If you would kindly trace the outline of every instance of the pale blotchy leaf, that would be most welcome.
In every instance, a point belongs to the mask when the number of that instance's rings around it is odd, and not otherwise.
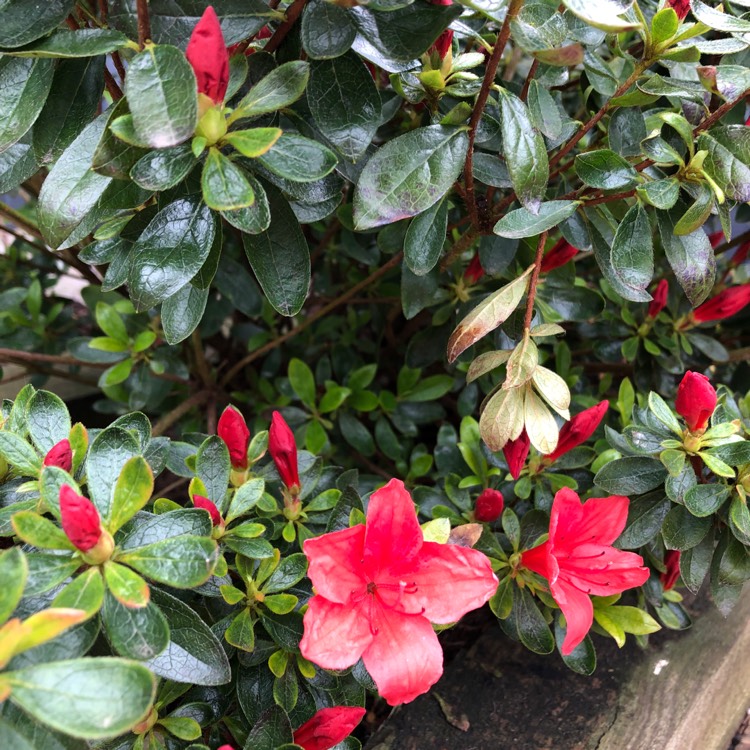
[[[166,148],[183,142],[193,134],[197,121],[197,83],[192,68],[180,49],[167,45],[148,47],[131,60],[125,82],[125,90],[136,136],[145,144],[157,148]]]
[[[524,425],[531,444],[543,455],[551,453],[557,446],[559,435],[559,431],[554,417],[542,400],[534,391],[530,384],[526,388],[524,403]]]
[[[571,397],[570,391],[567,384],[563,378],[553,371],[540,365],[536,367],[533,376],[533,382],[536,389],[546,402],[566,420],[570,419],[569,409]]]
[[[750,21],[746,20],[724,13],[713,8],[698,0],[692,0],[691,7],[694,16],[700,21],[708,26],[713,30],[720,31],[742,33],[750,33]]]
[[[480,417],[479,426],[482,439],[492,451],[501,450],[505,443],[519,436],[524,426],[524,387],[510,390],[499,389],[488,399]]]
[[[533,264],[520,276],[489,296],[468,314],[458,325],[453,332],[448,342],[447,351],[448,362],[451,363],[470,346],[503,323],[519,304],[527,288],[529,275],[533,269]]]
[[[709,176],[713,179],[729,198],[742,202],[750,201],[750,167],[739,159],[728,149],[709,135],[703,133],[697,140],[697,148],[708,152],[703,164],[703,168]]]
[[[473,360],[466,374],[466,381],[469,383],[487,373],[506,363],[512,352],[509,350],[498,350],[481,354],[477,358]]]
[[[354,196],[354,214],[356,228],[360,230],[373,228],[421,213],[436,203],[451,187],[463,168],[469,138],[463,128],[434,125],[411,131],[388,142],[368,161],[360,177]]]
[[[536,345],[529,336],[525,336],[521,342],[517,345],[510,357],[507,364],[507,373],[506,378],[502,385],[503,389],[507,390],[521,386],[531,379],[538,364],[538,349]]]
[[[652,231],[647,212],[637,203],[627,213],[618,226],[611,249],[611,267],[618,280],[617,291],[628,300],[643,302],[649,301],[652,297],[645,291],[653,276],[654,269]]]
[[[549,176],[549,163],[544,139],[534,125],[526,105],[517,96],[501,88],[499,99],[501,114],[501,128],[504,147],[504,153],[514,190],[520,202],[535,216],[538,212],[545,193]]]
[[[636,28],[640,28],[641,24],[637,21],[630,21],[620,17],[632,6],[632,0],[597,0],[593,2],[589,0],[563,0],[564,6],[576,16],[590,25],[608,32],[618,32]]]
[[[553,228],[574,214],[580,203],[579,201],[561,200],[543,202],[535,215],[525,207],[520,208],[509,212],[494,225],[493,232],[503,237],[514,239],[535,236]]]

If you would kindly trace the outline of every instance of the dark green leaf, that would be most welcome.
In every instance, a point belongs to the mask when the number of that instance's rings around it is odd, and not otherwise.
[[[409,225],[404,242],[404,260],[412,272],[418,275],[425,275],[438,263],[446,237],[448,210],[448,202],[443,200],[424,212],[415,217]]]
[[[120,533],[124,534],[121,538],[118,534],[118,547],[122,549],[131,549],[154,543],[167,538],[171,538],[183,535],[210,536],[212,527],[211,522],[205,511],[192,508],[186,508],[159,515],[153,515],[143,512],[139,513]]]
[[[712,517],[697,518],[693,515],[683,506],[675,506],[669,511],[663,523],[662,534],[666,545],[669,549],[686,550],[698,545],[712,527]]]
[[[554,227],[574,214],[581,202],[568,200],[550,201],[541,204],[536,213],[532,213],[528,208],[524,207],[511,211],[496,223],[493,229],[494,233],[507,238],[521,238],[535,236]]]
[[[254,117],[286,107],[293,103],[302,96],[308,81],[309,73],[309,63],[299,60],[282,64],[256,83],[238,105],[232,119],[236,120],[241,118]]]
[[[709,152],[703,163],[703,169],[719,186],[729,198],[742,202],[750,201],[750,167],[739,159],[727,148],[707,134],[701,134],[697,140],[697,148]]]
[[[684,496],[684,503],[686,508],[695,516],[701,517],[710,516],[716,512],[723,504],[729,496],[729,490],[724,484],[698,484],[689,489]]]
[[[281,745],[292,742],[292,729],[286,712],[277,705],[261,714],[251,731],[244,746],[244,750],[276,750]]]
[[[610,150],[604,149],[597,150],[578,155],[575,160],[575,168],[576,172],[583,182],[592,187],[607,190],[627,190],[635,186],[638,180],[638,175],[634,168],[621,156]]]
[[[35,393],[29,401],[27,411],[27,424],[30,435],[34,443],[40,451],[46,453],[58,442],[69,436],[71,423],[67,408],[62,400],[52,392],[39,390]]]
[[[644,493],[661,486],[667,475],[667,471],[658,459],[645,457],[629,456],[609,462],[594,477],[595,484],[611,494],[617,494],[630,496]]]
[[[223,509],[225,497],[230,478],[231,466],[229,452],[224,441],[219,436],[211,436],[204,441],[198,450],[196,461],[196,473],[203,483],[206,489],[208,498],[214,502],[218,508]]]
[[[551,653],[555,646],[555,642],[547,624],[534,599],[526,588],[522,589],[517,586],[513,586],[513,606],[510,614],[507,619],[500,621],[501,628],[514,639],[522,642],[527,648],[535,653],[546,654]]]
[[[714,541],[713,534],[709,533],[696,545],[689,549],[682,551],[680,559],[680,572],[683,583],[694,594],[698,592],[709,570],[714,552]]]
[[[271,215],[269,203],[266,193],[262,185],[250,174],[246,173],[245,177],[251,186],[255,196],[255,200],[252,206],[240,209],[228,211],[222,211],[221,215],[227,222],[241,231],[250,234],[259,234],[268,229],[271,221]]]
[[[178,344],[192,334],[199,324],[203,316],[210,292],[209,288],[201,289],[189,283],[162,302],[161,315],[161,322],[167,342],[172,345]]]
[[[72,11],[75,4],[73,0],[47,0],[31,9],[25,0],[6,0],[0,9],[0,47],[16,48],[29,43],[47,34],[58,26]]]
[[[168,623],[158,607],[152,602],[141,608],[130,608],[123,605],[109,593],[107,592],[101,614],[102,622],[110,644],[117,654],[140,661],[154,658],[166,648],[170,640]]]
[[[129,38],[117,30],[96,28],[83,28],[75,31],[59,29],[48,36],[32,43],[10,50],[2,49],[2,54],[23,57],[79,58],[91,57],[114,52],[129,45]]]
[[[328,59],[337,57],[345,53],[350,47],[356,36],[357,31],[352,17],[345,8],[323,0],[310,0],[306,5],[303,11],[300,31],[301,41],[304,49],[311,59]]]
[[[145,189],[157,191],[167,190],[179,184],[190,172],[197,163],[189,144],[184,144],[172,148],[153,151],[143,156],[131,169],[130,176],[137,184]]]
[[[621,549],[637,549],[651,541],[660,531],[664,520],[671,507],[669,500],[660,492],[655,492],[643,497],[631,500],[628,509],[628,517],[626,527],[617,539],[616,546]]]
[[[649,301],[651,296],[646,290],[653,276],[654,264],[651,226],[646,212],[637,202],[625,215],[618,226],[612,245],[609,264],[602,267],[605,277],[619,294],[629,300],[639,302]],[[613,274],[606,273],[611,268]]]
[[[203,198],[207,206],[218,211],[239,209],[250,206],[254,203],[255,197],[251,186],[242,170],[220,152],[218,148],[212,147],[204,163],[201,180]]]

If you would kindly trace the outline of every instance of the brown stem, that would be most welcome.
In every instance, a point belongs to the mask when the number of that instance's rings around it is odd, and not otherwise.
[[[220,387],[225,388],[240,371],[249,364],[258,359],[308,328],[319,319],[325,316],[334,309],[355,296],[365,288],[380,278],[397,265],[403,257],[403,253],[399,252],[383,265],[363,280],[353,286],[334,300],[308,316],[296,327],[249,354],[234,365],[227,371],[220,382]]]
[[[121,82],[124,82],[126,73],[125,69],[120,53],[116,51],[112,53],[112,59],[113,61]]]
[[[122,98],[123,94],[114,78],[105,66],[104,75],[104,79],[107,90],[114,102],[118,101]]]
[[[744,99],[750,96],[750,87],[744,91],[738,97],[733,100],[726,102],[719,107],[704,120],[695,127],[693,131],[693,136],[709,128],[722,118],[726,114]]]
[[[153,436],[159,436],[163,434],[176,422],[193,408],[202,404],[211,396],[211,392],[206,390],[195,393],[165,415],[154,424],[152,432]]]
[[[211,375],[211,371],[206,359],[199,330],[195,329],[191,336],[191,341],[192,349],[194,354],[196,370],[199,377],[204,386],[210,388],[214,385],[214,381]]]
[[[750,239],[750,229],[716,247],[713,254],[718,255],[723,253]]]
[[[464,171],[464,183],[466,187],[467,206],[473,227],[479,227],[478,213],[474,185],[473,170],[473,151],[477,128],[495,78],[500,61],[510,34],[510,23],[518,14],[523,4],[523,0],[511,0],[505,18],[486,68],[482,85],[473,109],[469,125],[469,141]]]
[[[441,270],[445,270],[462,254],[469,249],[479,236],[479,231],[475,228],[470,228],[458,239],[441,263]]]
[[[520,95],[521,100],[525,102],[527,98],[531,82],[536,74],[539,64],[538,59],[534,59],[528,73],[522,88]]]
[[[107,0],[98,0],[98,4],[100,15],[101,20],[104,25],[108,22],[108,4]]]
[[[151,34],[150,19],[148,5],[148,0],[137,0],[137,20],[139,43],[140,47],[143,48],[147,40],[151,39]]]
[[[529,283],[524,321],[524,331],[528,331],[531,325],[537,288],[541,267],[543,254],[548,232],[544,231],[539,237],[532,274]]]
[[[292,27],[296,22],[303,10],[307,0],[295,0],[287,10],[285,16],[285,20],[276,30],[264,47],[264,51],[270,53],[276,50],[283,41]]]

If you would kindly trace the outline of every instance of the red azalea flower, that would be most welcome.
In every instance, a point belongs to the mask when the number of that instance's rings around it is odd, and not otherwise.
[[[745,307],[750,301],[750,284],[745,284],[727,288],[692,311],[692,319],[697,322],[709,322],[723,319],[733,316]]]
[[[43,466],[55,466],[69,473],[72,470],[73,456],[71,445],[68,439],[65,438],[54,445],[47,453],[43,460]]]
[[[750,251],[750,240],[741,244],[733,253],[730,261],[732,266],[737,266],[745,262],[747,258]]]
[[[69,485],[65,484],[61,487],[59,497],[62,528],[68,538],[78,550],[87,552],[96,546],[102,534],[99,512],[89,499],[78,495]]]
[[[503,512],[504,504],[504,499],[501,492],[491,488],[486,488],[479,496],[475,504],[474,516],[476,520],[480,522],[491,523],[497,520]]]
[[[225,45],[219,21],[213,7],[209,5],[193,30],[185,54],[195,73],[198,86],[198,92],[205,94],[218,104],[223,102],[227,89],[229,77],[229,55]]]
[[[528,456],[530,445],[530,440],[524,428],[519,437],[515,440],[509,440],[503,447],[503,453],[508,464],[510,473],[514,480],[518,479]]]
[[[725,236],[723,230],[718,230],[707,235],[712,247],[714,249],[720,244],[724,241]]]
[[[653,298],[648,307],[647,316],[648,318],[655,319],[665,307],[667,303],[669,287],[667,279],[661,279],[653,294]]]
[[[300,482],[298,473],[297,450],[293,432],[279,412],[274,411],[269,432],[269,451],[283,483],[291,490],[300,487]]]
[[[660,580],[663,586],[664,591],[669,591],[675,586],[680,574],[680,562],[681,552],[678,550],[667,550],[664,557],[664,564],[666,568],[665,572],[660,574]]]
[[[295,744],[300,746],[306,750],[328,750],[344,740],[360,722],[366,712],[363,707],[354,707],[338,706],[319,710],[314,716],[295,731],[293,737]]]
[[[577,414],[560,429],[557,447],[553,452],[544,457],[550,464],[566,453],[585,442],[595,431],[604,417],[609,405],[609,401],[605,400],[598,404]]]
[[[194,507],[206,510],[210,515],[213,526],[219,526],[224,524],[224,521],[216,505],[209,499],[200,495],[195,495],[193,498]]]
[[[469,265],[464,272],[464,279],[471,284],[475,284],[486,274],[481,264],[481,262],[478,251],[473,257]]]
[[[567,627],[566,635],[561,649],[563,655],[569,655],[584,639],[593,622],[593,606],[588,595],[609,596],[643,584],[649,578],[649,569],[643,566],[641,555],[616,549],[612,545],[625,527],[629,502],[628,498],[620,496],[590,499],[582,504],[578,495],[568,488],[562,488],[555,496],[552,506],[548,541],[522,554],[522,565],[548,580],[551,594],[565,616]]]
[[[452,0],[430,0],[431,4],[435,5],[444,6],[449,6],[453,4]]]
[[[702,431],[706,428],[708,422],[715,409],[717,402],[717,394],[708,377],[702,374],[687,370],[678,387],[675,403],[675,408],[678,413],[685,421],[691,432]]]
[[[316,591],[304,616],[304,634],[300,644],[301,653],[305,658],[326,669],[345,669],[362,658],[381,695],[391,705],[409,702],[429,689],[442,675],[442,649],[430,623],[445,624],[455,622],[467,612],[482,606],[496,590],[497,582],[487,558],[479,551],[459,546],[425,542],[411,498],[401,481],[394,479],[370,496],[367,512],[367,523],[306,540],[303,549],[309,560],[308,574]]]
[[[217,426],[217,433],[227,446],[230,456],[230,460],[233,467],[244,470],[248,468],[248,461],[247,452],[250,441],[250,432],[244,418],[240,412],[232,406],[228,406],[222,413]]]
[[[221,746],[216,750],[234,750],[234,748],[230,745],[226,744]]]
[[[430,48],[430,51],[436,51],[440,59],[443,60],[452,46],[453,35],[453,31],[449,29],[445,29],[440,35]]]
[[[666,7],[670,7],[674,9],[680,21],[684,20],[690,9],[690,0],[667,0]]]
[[[547,253],[543,256],[540,269],[540,273],[547,273],[564,265],[577,255],[580,250],[569,244],[564,238],[560,238],[555,244]]]

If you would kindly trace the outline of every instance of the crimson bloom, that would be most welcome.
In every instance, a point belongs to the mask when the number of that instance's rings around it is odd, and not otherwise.
[[[730,263],[734,266],[740,265],[745,262],[750,252],[750,241],[746,241],[739,246],[732,255]]]
[[[527,459],[530,447],[530,440],[524,428],[517,439],[507,441],[503,448],[503,453],[508,464],[510,473],[515,481],[520,477],[521,471]]]
[[[504,499],[501,492],[492,488],[486,488],[479,496],[475,504],[474,516],[477,521],[488,523],[492,523],[498,519],[502,513],[504,508]]]
[[[71,445],[69,440],[66,438],[57,443],[48,451],[43,460],[43,466],[54,466],[68,472],[72,470],[73,456]]]
[[[579,249],[574,247],[563,238],[561,238],[555,244],[543,257],[540,268],[540,273],[547,273],[564,265],[578,254]]]
[[[319,710],[314,716],[295,731],[293,736],[295,744],[300,746],[306,750],[328,750],[344,740],[360,722],[366,712],[364,708],[358,707],[337,706]]]
[[[61,487],[59,497],[62,529],[75,547],[83,552],[87,552],[96,546],[102,534],[99,512],[89,499],[79,495],[68,485],[64,483]]]
[[[218,422],[217,433],[227,446],[230,456],[230,460],[234,468],[244,470],[248,468],[247,452],[250,440],[250,432],[243,416],[235,407],[228,406],[223,412]]]
[[[195,73],[198,86],[198,92],[206,95],[217,104],[223,102],[227,89],[229,77],[229,58],[219,20],[212,6],[209,5],[193,30],[185,54]]]
[[[720,320],[733,316],[745,307],[750,301],[750,284],[745,284],[725,289],[693,310],[692,315],[693,320],[700,323]]]
[[[666,306],[667,302],[669,287],[667,279],[661,279],[653,294],[653,298],[649,304],[647,314],[647,318],[655,319],[664,308]]]
[[[436,51],[440,59],[443,60],[452,46],[453,36],[453,31],[449,29],[445,29],[440,35],[430,48],[431,51]]]
[[[475,284],[486,274],[481,264],[479,253],[477,251],[469,264],[464,273],[464,279],[472,284]]]
[[[675,403],[676,411],[682,416],[691,432],[702,431],[706,428],[708,422],[715,409],[717,402],[717,394],[708,377],[702,374],[687,370],[678,387]]]
[[[200,495],[195,495],[193,498],[194,507],[206,510],[210,515],[213,526],[218,526],[223,525],[224,521],[216,505],[209,499]]]
[[[430,623],[454,623],[466,613],[483,605],[496,590],[497,580],[486,557],[474,549],[424,541],[411,498],[401,481],[393,479],[371,495],[367,511],[367,523],[306,540],[303,549],[309,561],[308,575],[316,591],[304,616],[304,633],[299,648],[305,658],[326,669],[345,669],[362,658],[382,697],[391,705],[406,703],[424,693],[440,678],[442,671],[442,649]]]
[[[674,9],[680,21],[684,20],[690,9],[690,0],[667,0],[666,7],[670,7]]]
[[[290,490],[299,489],[300,483],[298,472],[297,450],[293,432],[283,417],[278,411],[274,411],[271,425],[269,429],[269,452],[275,464],[282,481]]]
[[[681,552],[678,550],[667,550],[664,557],[664,563],[666,571],[660,575],[660,580],[663,586],[664,591],[669,591],[674,587],[680,574],[680,564]]]
[[[544,457],[550,464],[566,453],[585,442],[595,431],[604,417],[609,405],[609,401],[605,400],[577,414],[560,429],[557,447],[553,452]]]
[[[627,520],[629,501],[627,497],[617,496],[590,499],[582,503],[578,495],[569,488],[562,488],[554,497],[551,513],[549,539],[541,545],[523,552],[521,561],[523,566],[547,579],[551,594],[565,617],[567,625],[566,635],[561,650],[563,655],[568,656],[585,637],[593,623],[593,606],[588,595],[609,596],[643,584],[650,577],[641,555],[616,549],[612,545],[624,528]]]

